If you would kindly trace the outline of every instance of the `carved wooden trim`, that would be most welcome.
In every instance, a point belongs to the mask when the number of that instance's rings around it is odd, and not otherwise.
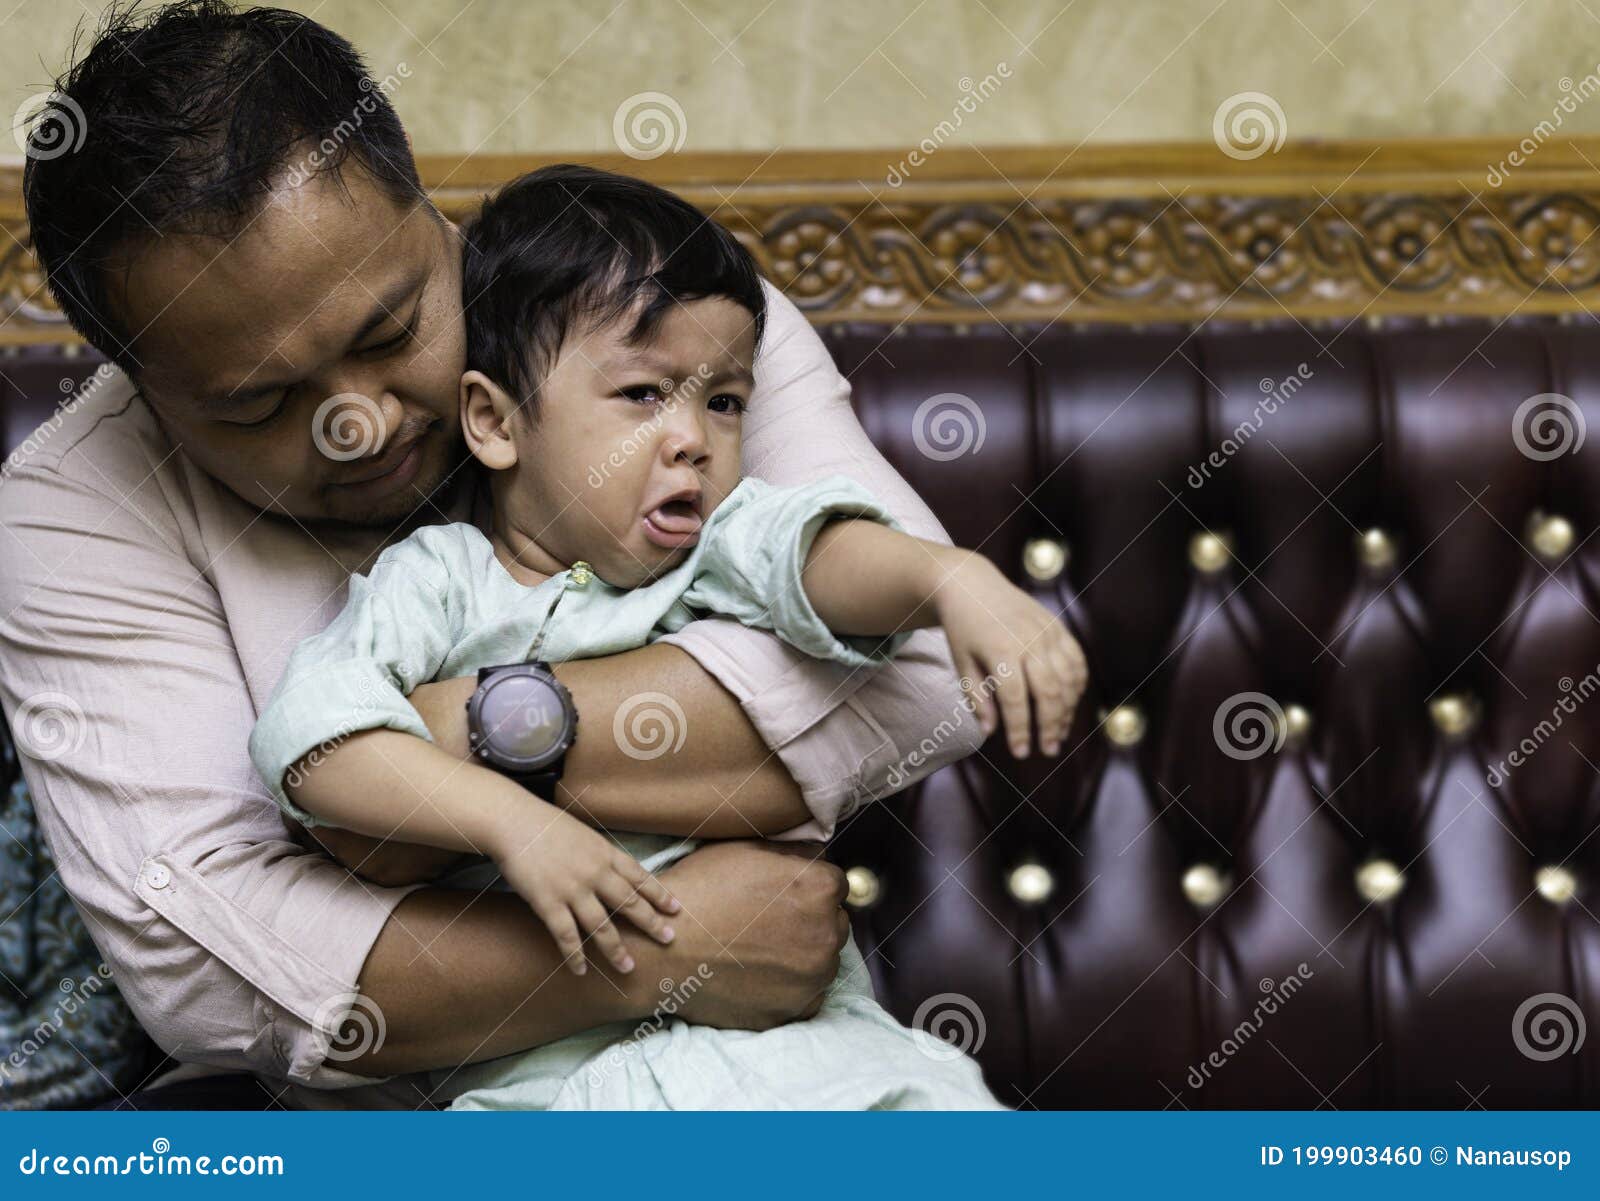
[[[1512,139],[1290,144],[1254,160],[1231,159],[1210,143],[1007,149],[940,149],[912,168],[901,151],[680,154],[649,161],[594,155],[584,160],[653,178],[711,211],[754,252],[765,272],[817,322],[1198,322],[1209,318],[1302,319],[1453,313],[1487,315],[1588,312],[1600,299],[1600,137],[1546,142],[1519,166],[1508,166]],[[18,167],[0,168],[0,344],[74,339],[44,291],[27,243]],[[433,156],[418,163],[425,181],[445,213],[460,218],[500,182],[556,158]]]

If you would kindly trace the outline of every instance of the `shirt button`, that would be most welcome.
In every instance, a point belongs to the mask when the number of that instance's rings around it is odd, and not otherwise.
[[[151,867],[146,874],[146,882],[151,888],[159,890],[164,889],[171,883],[170,871],[165,867],[159,864]]]

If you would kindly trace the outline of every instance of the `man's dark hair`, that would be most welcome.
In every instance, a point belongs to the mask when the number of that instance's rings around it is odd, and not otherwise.
[[[467,319],[467,367],[482,371],[524,404],[533,405],[541,377],[552,368],[565,337],[582,327],[594,327],[638,310],[627,339],[635,344],[651,337],[672,304],[717,296],[732,300],[753,314],[757,346],[765,324],[765,300],[759,271],[747,250],[725,229],[688,202],[652,183],[581,165],[563,164],[540,169],[506,184],[465,227],[464,305]]]
[[[410,146],[389,100],[349,42],[304,15],[271,8],[239,9],[221,0],[187,0],[150,9],[114,3],[91,44],[57,81],[57,91],[31,135],[24,175],[24,192],[33,244],[53,295],[77,332],[129,373],[137,376],[136,337],[109,299],[105,269],[114,256],[141,239],[176,232],[229,238],[240,233],[287,170],[309,176],[354,162],[401,204],[419,203],[422,194]],[[51,120],[71,126],[81,141],[75,148],[42,140],[61,136]]]

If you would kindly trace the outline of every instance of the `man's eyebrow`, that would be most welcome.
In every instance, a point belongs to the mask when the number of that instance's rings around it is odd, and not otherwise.
[[[346,340],[346,353],[358,346],[387,319],[394,317],[393,310],[424,285],[428,273],[424,271],[416,275],[401,280],[375,301],[373,308],[353,335]],[[299,382],[298,378],[244,385],[207,397],[199,403],[203,411],[216,412],[244,406],[263,397],[288,388]]]

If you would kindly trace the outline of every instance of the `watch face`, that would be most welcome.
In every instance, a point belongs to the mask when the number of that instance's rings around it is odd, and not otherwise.
[[[544,680],[524,675],[510,675],[493,683],[481,698],[479,712],[480,727],[491,751],[496,757],[530,763],[560,749],[568,722],[566,710],[555,688]]]

